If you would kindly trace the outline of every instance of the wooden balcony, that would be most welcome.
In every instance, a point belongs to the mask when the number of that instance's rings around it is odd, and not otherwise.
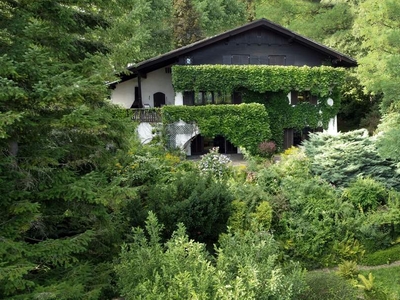
[[[159,108],[143,108],[139,109],[129,109],[132,113],[132,120],[138,122],[158,123],[162,122],[161,113],[161,109]]]

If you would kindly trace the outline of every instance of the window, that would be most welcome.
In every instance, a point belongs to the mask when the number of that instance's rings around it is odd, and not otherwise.
[[[228,65],[232,64],[233,65],[246,65],[250,64],[250,55],[236,54],[234,55],[226,55],[222,57],[223,64]]]
[[[232,55],[232,61],[231,61],[233,65],[247,65],[249,64],[249,60],[250,56],[248,55]]]
[[[317,104],[317,96],[313,95],[311,95],[310,91],[300,91],[302,92],[293,91],[291,94],[291,104],[294,105],[298,104],[299,103],[309,103],[315,105]]]
[[[197,105],[202,105],[213,104],[214,102],[214,93],[212,92],[198,92],[196,96],[194,100],[195,100],[194,104]]]
[[[231,104],[232,102],[232,95],[227,93],[219,92],[215,92],[214,95],[214,103],[217,104]]]
[[[268,58],[268,64],[271,65],[286,65],[286,56],[284,55],[269,55]]]
[[[241,94],[240,92],[234,92],[233,94],[229,93],[219,92],[199,92],[196,94],[192,91],[185,91],[183,94],[183,105],[191,106],[196,105],[196,106],[200,105],[217,104],[238,104],[242,103]]]
[[[183,94],[183,105],[192,106],[194,105],[194,92],[189,92],[185,91]]]

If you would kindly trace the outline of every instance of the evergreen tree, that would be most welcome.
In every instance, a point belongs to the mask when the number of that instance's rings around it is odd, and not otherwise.
[[[106,294],[110,289],[110,261],[119,244],[117,202],[107,187],[111,174],[107,172],[109,161],[117,149],[126,147],[128,124],[121,121],[120,112],[111,106],[106,99],[108,92],[104,82],[113,71],[104,55],[111,50],[102,42],[107,28],[111,26],[114,3],[99,0],[90,2],[77,0],[69,1],[38,0],[34,1],[0,1],[0,67],[0,228],[0,299],[86,299],[107,298]]]
[[[200,24],[200,15],[195,8],[191,0],[174,0],[173,7],[174,11],[173,16],[174,16],[173,23],[173,35],[175,49],[200,40],[203,36],[202,31]]]
[[[245,2],[240,0],[193,0],[193,3],[196,8],[201,14],[200,19],[201,27],[205,36],[211,36],[236,27],[242,25],[246,22],[247,12],[247,7]]]
[[[151,57],[162,54],[171,50],[173,45],[172,40],[172,0],[136,0],[138,1],[123,0],[121,5],[113,8],[115,17],[113,19],[112,25],[108,32],[106,40],[108,46],[113,49],[109,56],[111,62],[117,71],[123,71],[128,64],[136,63]]]

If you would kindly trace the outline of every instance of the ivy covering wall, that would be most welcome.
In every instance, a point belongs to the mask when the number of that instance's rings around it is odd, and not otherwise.
[[[301,67],[291,66],[270,66],[248,65],[244,66],[230,65],[212,65],[182,66],[178,65],[173,67],[172,76],[172,80],[175,91],[181,92],[186,91],[217,91],[232,92],[241,88],[260,93],[271,92],[309,91],[314,95],[323,96],[321,97],[329,96],[332,91],[343,85],[344,81],[345,70],[341,68],[333,68],[328,66],[312,67],[305,66]]]
[[[321,127],[327,128],[330,119],[338,113],[340,106],[340,95],[346,74],[344,68],[335,68],[327,66],[314,67],[278,66],[262,66],[248,65],[244,66],[230,65],[212,65],[182,66],[178,65],[173,67],[172,76],[173,85],[176,92],[191,91],[219,92],[230,93],[237,91],[241,91],[243,102],[247,103],[256,102],[264,105],[270,117],[271,137],[281,149],[283,145],[283,129],[292,128],[300,130],[306,127],[314,129]],[[309,91],[313,96],[317,96],[319,102],[315,105],[306,102],[291,106],[287,96],[290,91]],[[330,97],[333,101],[333,105],[328,105],[327,101]]]
[[[181,120],[187,123],[195,123],[199,128],[202,135],[210,137],[221,135],[225,137],[236,146],[243,147],[251,153],[256,154],[259,143],[271,139],[271,135],[270,124],[267,112],[264,105],[257,103],[252,103],[246,104],[244,103],[239,105],[217,105],[195,106],[166,106],[162,107],[162,112],[163,124],[167,125]]]

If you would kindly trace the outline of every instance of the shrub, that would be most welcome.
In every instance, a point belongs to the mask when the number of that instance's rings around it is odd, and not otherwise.
[[[306,292],[301,295],[300,299],[309,300],[319,300],[323,299],[338,300],[352,300],[357,299],[357,290],[346,280],[331,272],[323,272],[319,271],[317,272],[311,272],[307,273],[305,278],[307,284],[309,288]]]
[[[213,292],[215,268],[210,263],[208,259],[208,255],[204,245],[188,239],[185,233],[185,229],[181,224],[170,240],[166,243],[164,248],[160,241],[160,236],[162,228],[154,214],[150,213],[146,223],[146,230],[149,237],[147,238],[144,231],[140,227],[133,230],[134,243],[123,245],[120,257],[120,261],[115,267],[119,288],[122,296],[126,299],[188,299],[189,295],[194,298],[203,299],[212,298],[216,294]]]
[[[264,141],[258,145],[258,150],[259,152],[262,156],[270,158],[274,154],[276,150],[276,146],[275,142],[271,141]]]
[[[231,212],[231,204],[233,196],[225,181],[216,181],[212,175],[206,174],[201,177],[199,171],[193,171],[191,172],[186,172],[172,173],[167,183],[162,182],[150,187],[142,200],[147,209],[156,213],[160,220],[165,226],[165,236],[169,237],[179,222],[183,223],[187,229],[190,238],[204,242],[216,242],[220,233],[226,230],[227,221]]]
[[[392,262],[400,260],[400,244],[391,247],[387,249],[379,250],[375,252],[366,254],[361,262],[365,265],[372,266],[378,265],[389,264]]]
[[[250,299],[281,300],[298,299],[298,295],[305,289],[304,278],[304,270],[294,263],[289,263],[284,266],[278,264],[279,250],[278,245],[271,234],[264,232],[245,231],[239,234],[230,232],[222,235],[219,241],[220,245],[217,249],[218,255],[216,265],[217,270],[224,273],[224,277],[220,278],[218,299]]]
[[[310,160],[311,170],[314,175],[318,175],[336,186],[347,187],[357,177],[365,177],[369,176],[375,180],[382,182],[385,186],[395,188],[400,188],[400,174],[396,173],[396,165],[380,156],[377,150],[374,139],[369,136],[367,130],[358,130],[332,136],[324,133],[310,134],[310,140],[303,142],[305,153]]]
[[[251,216],[254,220],[254,221],[257,227],[258,225],[260,229],[265,230],[269,230],[271,226],[272,218],[272,210],[271,205],[266,201],[262,201],[256,208],[255,212],[251,214]]]
[[[218,179],[222,179],[224,177],[228,174],[230,169],[228,165],[231,161],[227,156],[219,153],[219,147],[214,147],[206,154],[201,156],[201,159],[199,163],[199,168],[202,173],[207,173],[212,175]]]
[[[357,264],[355,261],[343,261],[342,263],[338,265],[338,269],[337,274],[341,277],[345,279],[352,279],[356,278],[359,272]]]
[[[238,185],[234,191],[235,199],[232,204],[232,214],[229,219],[228,223],[234,232],[249,230],[254,226],[258,229],[260,225],[265,230],[269,230],[272,219],[272,208],[268,202],[270,195],[264,192],[259,186],[246,184],[246,185]]]
[[[235,166],[231,169],[233,169],[233,175],[232,177],[235,183],[243,183],[245,182],[248,175],[247,168],[247,167],[243,165],[238,165],[240,166]]]
[[[352,203],[357,207],[359,207],[364,211],[374,210],[380,205],[384,205],[387,201],[388,195],[388,191],[382,183],[378,182],[371,178],[357,178],[357,180],[353,182],[344,190],[343,195],[344,198]]]
[[[373,273],[369,273],[367,277],[362,274],[358,274],[359,284],[356,285],[356,287],[363,291],[364,297],[364,299],[369,300],[387,300],[388,298],[385,292],[380,286],[375,283],[375,277],[371,274]]]
[[[336,189],[329,184],[319,178],[298,178],[288,177],[282,179],[281,187],[283,196],[288,199],[289,207],[282,214],[277,227],[272,228],[278,239],[283,241],[287,248],[288,255],[297,260],[304,262],[308,267],[312,268],[336,264],[343,259],[348,259],[355,260],[359,255],[362,248],[353,243],[354,239],[354,229],[359,226],[359,221],[357,217],[358,211],[350,204],[342,201],[339,196]]]
[[[277,243],[270,234],[263,232],[253,232],[245,231],[239,234],[228,233],[221,236],[220,245],[216,250],[218,256],[213,259],[208,255],[203,244],[190,240],[186,234],[184,226],[180,224],[169,240],[164,245],[160,237],[162,228],[154,214],[150,213],[146,223],[146,232],[139,228],[133,229],[133,242],[123,245],[119,261],[115,266],[118,285],[122,296],[128,300],[133,299],[238,299],[285,300],[295,299],[304,289],[304,270],[297,264],[280,265],[277,260],[278,254]]]

